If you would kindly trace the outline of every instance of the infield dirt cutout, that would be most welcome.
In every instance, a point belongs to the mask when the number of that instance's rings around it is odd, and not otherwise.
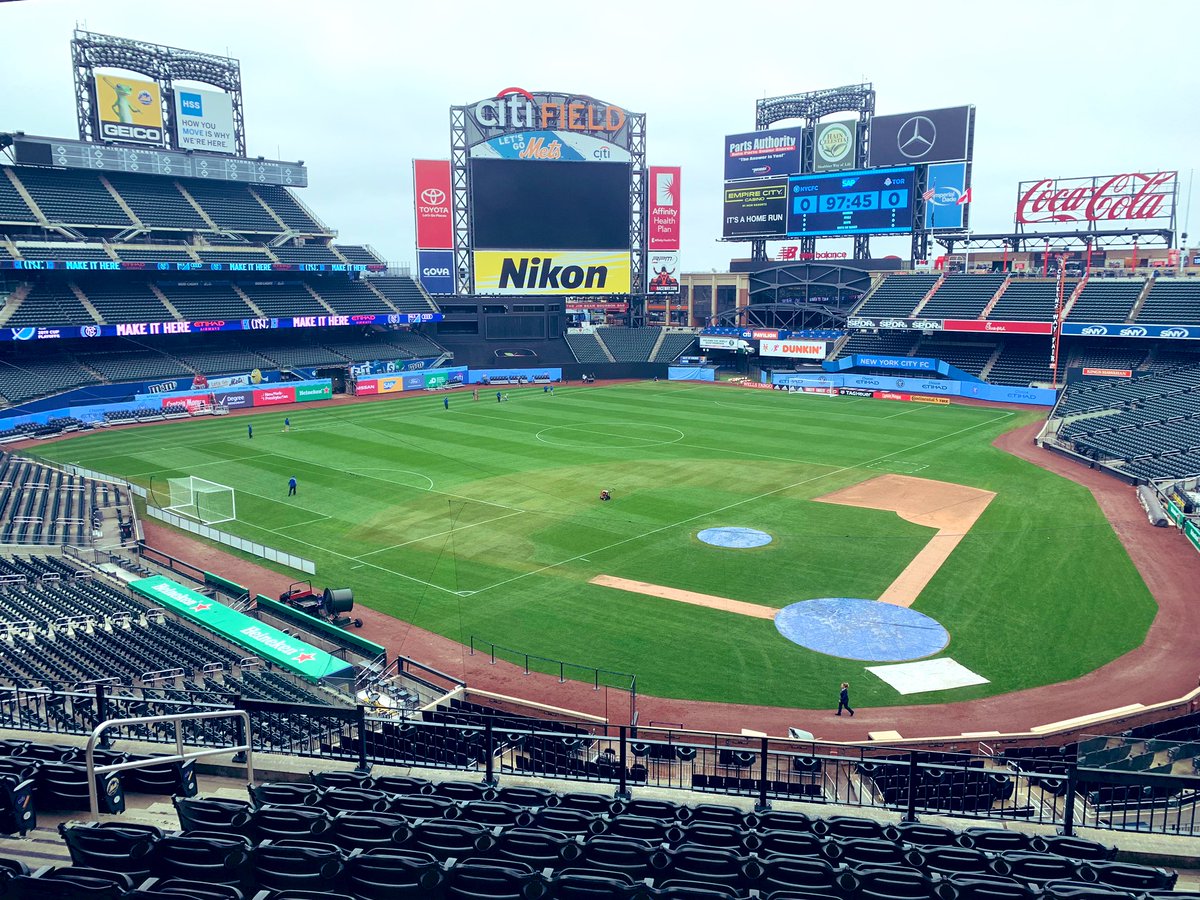
[[[982,514],[995,496],[994,492],[952,483],[888,473],[813,499],[820,502],[890,511],[911,523],[937,529],[936,533],[881,595],[878,601],[905,607],[910,606]],[[622,590],[760,618],[773,619],[778,610],[767,606],[601,574],[590,579],[590,583]]]
[[[994,492],[957,484],[889,473],[813,499],[820,502],[892,511],[907,521],[939,530],[881,595],[879,601],[907,607],[911,605],[994,498]]]

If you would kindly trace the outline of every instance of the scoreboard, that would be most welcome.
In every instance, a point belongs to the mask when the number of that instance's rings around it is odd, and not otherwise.
[[[786,237],[885,234],[911,232],[913,225],[913,190],[915,182],[915,169],[911,167],[897,167],[817,175],[791,176],[788,181]]]

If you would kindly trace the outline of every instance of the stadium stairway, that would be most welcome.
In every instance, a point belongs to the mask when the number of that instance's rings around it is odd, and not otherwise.
[[[231,283],[231,287],[236,294],[253,310],[258,317],[265,317],[263,310],[256,305],[250,297],[240,286],[235,283]]]
[[[302,285],[307,291],[324,309],[328,311],[330,315],[336,315],[337,311],[313,288],[311,284],[306,282]]]
[[[1128,316],[1127,323],[1132,323],[1137,321],[1146,303],[1148,297],[1155,284],[1154,279],[1147,278],[1145,283]]]
[[[103,324],[105,321],[102,315],[83,291],[73,280],[68,286],[84,308],[91,315],[95,322]]]
[[[0,326],[4,325],[15,313],[32,289],[32,285],[26,282],[18,284],[14,290],[9,293],[2,308],[0,308]]]
[[[166,309],[171,313],[172,317],[181,320],[186,320],[186,318],[171,302],[158,286],[159,285],[150,282],[149,287],[151,291],[163,304]]]
[[[1011,276],[1002,283],[994,295],[981,312],[978,317],[980,319],[987,319],[1012,282]]]
[[[931,301],[937,292],[945,283],[948,275],[944,272],[941,276],[918,303],[912,312],[912,317],[918,317],[922,315],[922,311],[927,304]]]

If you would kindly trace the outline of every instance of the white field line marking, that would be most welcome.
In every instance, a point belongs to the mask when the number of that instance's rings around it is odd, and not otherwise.
[[[981,422],[875,458],[820,474],[699,514],[645,532],[569,558],[556,563],[549,564],[479,589],[479,593],[579,560],[586,556],[607,551],[615,548],[670,529],[784,492],[814,481],[882,461],[898,454],[909,452],[924,446],[968,432],[1012,416],[1014,412],[1006,412]]]
[[[522,515],[522,511],[515,511],[490,519],[451,529],[427,535],[390,546],[358,555],[353,558],[361,560],[371,555],[382,553],[412,544],[438,537],[457,533],[472,528],[492,523],[518,515]]]
[[[280,526],[277,530],[281,531],[290,528],[313,524],[317,522],[328,520],[333,517],[324,514],[320,514],[319,517],[291,524]]]

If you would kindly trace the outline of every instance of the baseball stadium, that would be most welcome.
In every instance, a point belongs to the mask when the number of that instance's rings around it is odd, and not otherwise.
[[[1179,169],[1020,181],[1011,232],[972,228],[976,117],[1011,113],[968,105],[879,115],[871,82],[755,99],[755,131],[724,135],[722,182],[688,188],[721,193],[728,271],[690,272],[681,261],[681,165],[657,164],[645,113],[582,93],[489,85],[451,102],[444,158],[412,160],[413,260],[392,262],[368,244],[344,244],[305,199],[306,163],[250,155],[239,60],[77,28],[70,38],[78,136],[0,133],[0,896],[73,900],[303,900],[310,897],[682,900],[1183,900],[1200,895],[1200,697],[1194,603],[1200,576],[1200,342],[1200,250],[1187,249]],[[901,238],[907,255],[873,256],[871,242]],[[852,251],[818,251],[830,238],[851,239]]]

